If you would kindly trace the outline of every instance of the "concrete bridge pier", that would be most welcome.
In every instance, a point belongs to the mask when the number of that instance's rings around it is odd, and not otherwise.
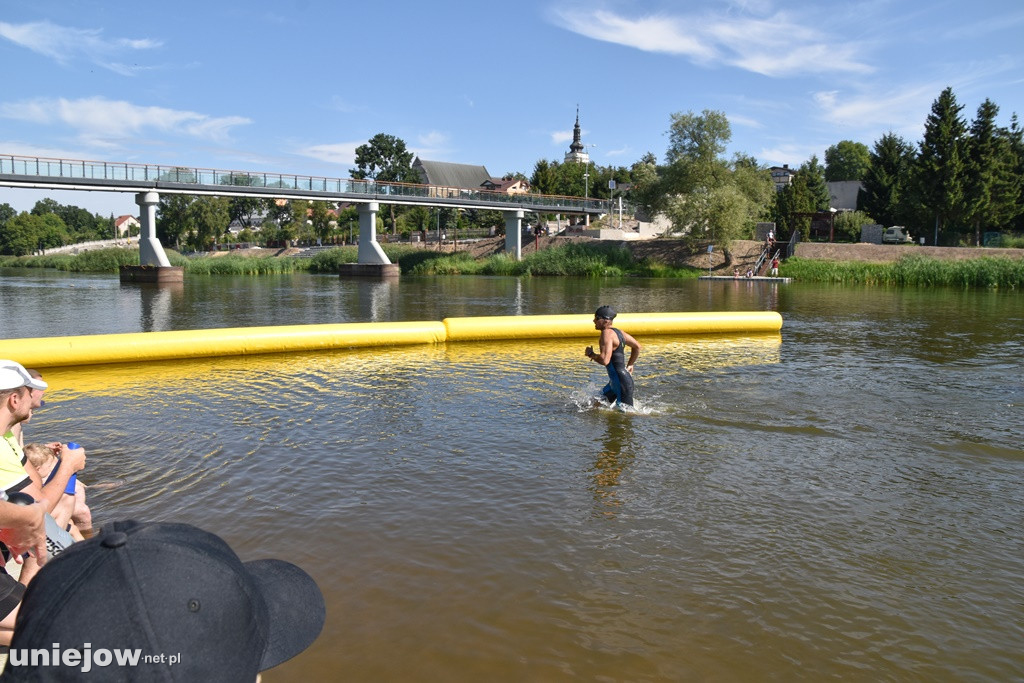
[[[172,267],[157,237],[155,228],[156,210],[159,203],[159,193],[154,191],[136,194],[136,202],[140,209],[140,235],[139,239],[140,259],[140,266],[122,266],[120,270],[120,282],[162,283],[167,282],[183,282],[183,267]]]
[[[513,211],[504,211],[503,213],[505,220],[505,249],[506,253],[513,254],[517,261],[522,260],[522,220],[524,216],[524,210],[517,210]]]
[[[377,241],[376,232],[376,218],[379,207],[379,202],[369,202],[358,206],[359,228],[358,262],[354,264],[341,264],[339,273],[341,277],[357,276],[362,277],[396,277],[400,275],[400,267],[396,264],[392,264]]]

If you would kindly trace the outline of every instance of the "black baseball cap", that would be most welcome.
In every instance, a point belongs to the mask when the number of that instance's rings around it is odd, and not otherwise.
[[[315,582],[303,569],[282,560],[242,561],[220,537],[187,524],[122,521],[106,525],[98,536],[76,543],[45,565],[27,588],[16,623],[10,659],[1,680],[194,681],[255,681],[257,674],[299,654],[316,640],[326,619],[323,596]],[[32,649],[80,653],[77,664],[69,666],[65,655],[48,666],[27,666],[27,652]],[[136,665],[123,665],[108,653],[139,650],[141,657]],[[91,668],[83,674],[84,655],[90,654]]]
[[[609,320],[613,320],[617,315],[615,311],[609,306],[602,306],[597,309],[595,313],[595,317],[602,318]]]

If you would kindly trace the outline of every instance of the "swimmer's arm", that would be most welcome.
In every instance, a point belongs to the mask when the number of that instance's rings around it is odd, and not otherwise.
[[[588,347],[589,352],[588,357],[595,362],[603,366],[607,366],[611,359],[612,353],[614,349],[615,335],[611,329],[603,329],[601,333],[599,350],[598,354],[593,352],[592,347]]]
[[[639,356],[642,346],[637,340],[627,333],[623,332],[623,339],[625,344],[630,347],[630,355],[626,365],[629,372],[632,373],[634,365]]]

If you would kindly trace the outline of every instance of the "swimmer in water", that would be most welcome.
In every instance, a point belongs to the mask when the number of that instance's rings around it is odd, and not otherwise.
[[[616,313],[610,306],[602,306],[595,311],[594,321],[595,329],[600,331],[599,351],[595,352],[592,346],[586,347],[585,354],[589,359],[606,367],[609,377],[609,382],[601,391],[607,402],[620,406],[624,405],[633,406],[634,383],[632,375],[635,363],[642,348],[639,342],[630,335],[612,326]],[[625,360],[624,347],[630,347],[629,360]]]

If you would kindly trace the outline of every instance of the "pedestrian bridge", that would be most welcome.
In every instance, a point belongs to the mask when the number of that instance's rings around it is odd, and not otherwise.
[[[358,262],[362,264],[390,264],[376,240],[376,214],[380,203],[464,209],[498,210],[504,214],[506,231],[506,251],[521,257],[522,218],[526,212],[596,215],[610,213],[610,200],[534,194],[509,194],[473,188],[458,188],[401,183],[260,172],[248,172],[174,166],[0,155],[0,186],[55,190],[134,192],[141,216],[140,257],[142,265],[170,266],[155,234],[155,214],[160,194],[180,194],[348,202],[358,205],[360,234]]]

